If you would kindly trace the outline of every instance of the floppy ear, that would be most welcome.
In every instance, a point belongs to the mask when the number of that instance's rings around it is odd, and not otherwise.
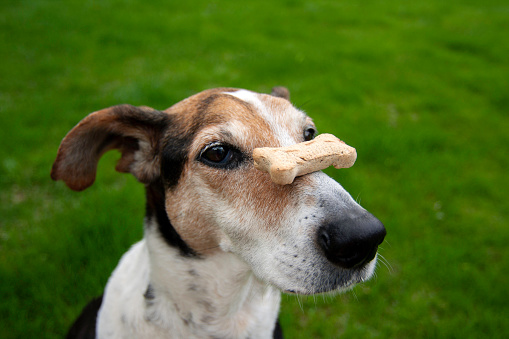
[[[279,86],[277,86],[272,88],[271,95],[277,97],[283,98],[289,101],[290,99],[290,94],[289,90],[285,87]]]
[[[129,105],[118,105],[92,113],[85,118],[66,135],[61,144],[51,172],[52,180],[62,180],[72,189],[78,191],[85,189],[93,184],[96,176],[97,164],[101,156],[106,152],[112,149],[117,149],[122,153],[115,169],[120,172],[131,172],[140,182],[149,183],[157,179],[160,173],[159,144],[163,133],[169,122],[169,116],[165,113],[146,107],[137,107]]]

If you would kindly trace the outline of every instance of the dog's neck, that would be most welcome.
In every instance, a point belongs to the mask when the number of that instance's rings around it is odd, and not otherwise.
[[[270,337],[276,321],[280,302],[280,291],[262,282],[255,277],[247,264],[235,255],[221,250],[203,256],[196,253],[175,237],[179,237],[174,230],[166,231],[172,234],[170,240],[161,233],[161,227],[171,227],[170,223],[163,225],[167,221],[161,219],[163,213],[154,209],[161,208],[159,200],[147,191],[147,216],[145,228],[145,236],[150,266],[149,284],[145,293],[146,313],[145,318],[161,328],[196,337],[211,335],[215,337],[232,338],[252,337],[259,334]]]
[[[280,292],[255,278],[246,264],[231,253],[220,252],[201,258],[187,258],[182,256],[178,250],[170,248],[157,234],[146,235],[147,247],[149,253],[150,271],[149,285],[145,294],[146,311],[145,318],[159,327],[172,331],[179,327],[187,327],[189,332],[197,336],[214,334],[215,337],[231,338],[243,338],[267,328],[270,335],[277,318],[280,300]]]

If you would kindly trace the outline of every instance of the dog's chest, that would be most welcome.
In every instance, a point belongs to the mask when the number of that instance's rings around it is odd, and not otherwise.
[[[226,254],[212,260],[203,260],[187,261],[182,258],[160,253],[164,248],[151,243],[149,252],[146,240],[137,244],[125,254],[109,281],[106,288],[103,306],[99,314],[98,325],[99,337],[118,338],[133,337],[168,338],[168,334],[176,338],[198,338],[209,337],[234,338],[267,338],[271,336],[279,308],[280,296],[278,291],[261,283],[243,267],[243,263]]]

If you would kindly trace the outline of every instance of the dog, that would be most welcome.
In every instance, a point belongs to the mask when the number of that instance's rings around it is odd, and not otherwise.
[[[73,190],[82,191],[94,183],[98,160],[107,151],[117,149],[122,153],[115,170],[130,173],[146,186],[146,213],[143,239],[125,253],[109,279],[103,295],[87,305],[68,333],[68,337],[97,338],[283,338],[278,319],[281,292],[306,295],[346,290],[372,276],[376,265],[378,245],[385,239],[386,231],[382,223],[358,204],[336,181],[320,171],[297,177],[290,185],[278,185],[271,181],[269,175],[253,168],[252,149],[259,147],[282,147],[313,139],[317,132],[313,120],[290,103],[288,90],[277,86],[270,94],[261,94],[242,89],[222,88],[207,90],[192,96],[163,111],[143,106],[118,105],[95,112],[86,117],[67,134],[60,145],[51,175],[54,180],[62,180]]]

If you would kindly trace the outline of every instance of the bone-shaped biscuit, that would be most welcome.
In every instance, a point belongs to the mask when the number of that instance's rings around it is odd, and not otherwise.
[[[273,182],[283,185],[292,183],[295,177],[303,175],[324,169],[332,165],[337,169],[351,167],[354,163],[357,156],[355,148],[349,146],[333,135],[329,134],[322,134],[311,140],[286,147],[268,148],[270,147],[256,148],[253,151],[254,166],[258,169],[269,173]]]

